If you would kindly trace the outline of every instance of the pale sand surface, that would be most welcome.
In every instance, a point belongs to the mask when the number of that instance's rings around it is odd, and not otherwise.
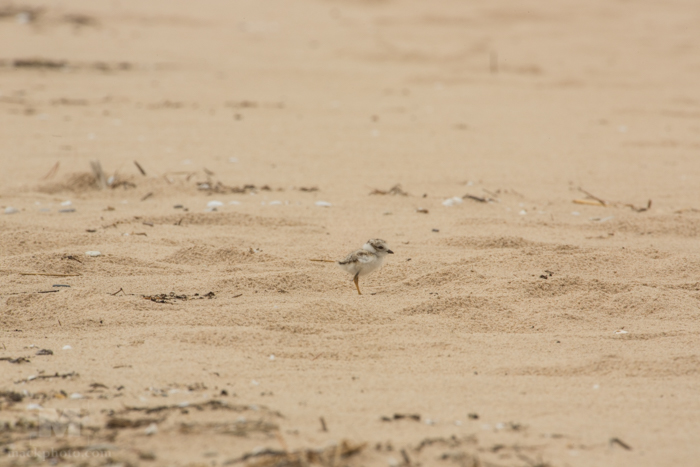
[[[4,3],[0,21],[0,207],[19,210],[0,217],[0,357],[30,361],[0,361],[0,463],[18,466],[41,462],[21,453],[63,450],[59,465],[300,465],[264,455],[233,463],[257,448],[284,450],[322,449],[344,440],[365,447],[354,456],[331,448],[323,452],[323,465],[618,466],[697,465],[700,454],[700,86],[700,12],[695,1],[487,2],[311,1],[113,1]],[[372,237],[384,238],[395,252],[382,269],[360,282],[365,294],[358,297],[350,277],[334,265],[309,259],[339,259]],[[89,173],[95,159],[120,186],[98,190]],[[15,66],[14,59],[66,61],[56,68]],[[443,206],[444,199],[468,194],[494,200]],[[572,203],[586,197],[579,187],[611,203],[606,207]],[[192,298],[158,303],[143,297],[172,292]],[[408,195],[369,195],[399,184]],[[234,193],[229,188],[256,185],[254,192]],[[419,414],[420,420],[393,418],[395,414]],[[222,201],[216,212],[206,212],[209,201]],[[42,5],[38,16],[19,10]],[[21,275],[28,272],[77,276]]]

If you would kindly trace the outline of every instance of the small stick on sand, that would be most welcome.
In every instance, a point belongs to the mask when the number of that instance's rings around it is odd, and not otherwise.
[[[327,262],[332,263],[337,262],[333,260],[317,259],[310,259],[310,261],[321,262]]]
[[[109,295],[115,296],[120,292],[121,292],[125,295],[126,295],[124,291],[123,292],[123,288],[121,288],[116,292]]]
[[[610,439],[610,445],[617,444],[626,450],[632,450],[631,446],[629,446],[629,445],[618,438],[615,437]]]
[[[42,273],[18,273],[21,275],[26,275],[45,276],[66,277],[74,277],[81,276],[81,274],[62,274]]]
[[[323,433],[324,432],[328,432],[327,426],[325,421],[324,417],[320,417],[320,421]]]
[[[573,202],[575,204],[598,206],[606,207],[606,205],[601,202],[597,200],[581,199],[574,199]]]
[[[153,192],[150,192],[148,193],[144,196],[142,197],[140,201],[144,201],[152,196],[153,196]]]
[[[483,203],[487,203],[489,200],[485,198],[472,195],[468,194],[466,194],[461,198],[466,199],[470,199],[479,202]]]
[[[580,191],[586,195],[590,198],[599,202],[601,205],[606,206],[608,205],[608,203],[600,198],[599,198],[595,196],[583,189],[584,188],[579,187],[579,191]]]
[[[146,172],[145,171],[139,163],[135,160],[133,161],[136,166],[143,176],[146,176]]]
[[[650,209],[652,204],[652,200],[649,200],[646,207],[643,207],[639,208],[635,206],[632,204],[627,204],[624,206],[628,207],[637,212],[644,212]]]
[[[60,165],[60,161],[58,162],[56,162],[56,163],[50,170],[42,179],[42,180],[46,180],[52,177],[56,174],[58,170]]]

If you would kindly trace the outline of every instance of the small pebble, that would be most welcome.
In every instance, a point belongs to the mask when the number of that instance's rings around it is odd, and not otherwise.
[[[12,214],[17,213],[20,211],[16,208],[12,207],[6,207],[4,211],[5,214]]]
[[[85,397],[82,394],[78,393],[72,393],[70,396],[71,399],[81,399]]]
[[[72,202],[69,200],[65,201],[64,201],[60,203],[62,207],[63,206],[68,206],[72,205]]]
[[[64,209],[61,209],[57,212],[62,213],[69,213],[76,212],[76,209],[74,208],[68,208]]]
[[[73,348],[69,345],[66,345],[62,347],[62,350],[70,350]]]
[[[87,250],[86,255],[92,257],[96,257],[101,256],[101,252],[97,251],[88,251]]]

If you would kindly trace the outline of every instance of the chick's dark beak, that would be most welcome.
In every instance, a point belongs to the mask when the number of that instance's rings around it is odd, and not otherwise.
[[[393,254],[395,253],[391,250],[387,250],[387,253],[392,254]]]

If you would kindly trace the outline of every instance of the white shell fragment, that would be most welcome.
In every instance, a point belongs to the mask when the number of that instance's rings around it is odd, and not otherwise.
[[[220,207],[224,205],[224,203],[220,201],[216,200],[212,200],[207,203],[207,207],[211,208]]]
[[[26,410],[42,410],[43,408],[40,404],[32,403],[33,404],[29,404],[26,406]]]
[[[96,257],[101,256],[101,252],[97,251],[88,251],[87,250],[86,255],[92,257]]]
[[[333,205],[329,202],[323,201],[316,201],[315,204],[316,206],[325,207],[329,207]]]
[[[78,393],[72,393],[70,396],[71,399],[82,399],[85,397],[82,394]]]
[[[622,334],[626,334],[629,332],[623,329],[621,329],[616,331],[615,330],[615,334],[619,335]]]
[[[18,213],[19,211],[18,209],[10,206],[8,207],[6,207],[4,211],[4,214],[11,214]]]
[[[448,207],[453,206],[457,204],[461,204],[463,202],[462,198],[458,197],[453,197],[448,199],[447,199],[442,202],[443,205]]]
[[[156,424],[155,423],[151,423],[145,430],[144,433],[149,436],[156,434],[158,432],[158,428]]]
[[[64,345],[66,346],[63,346],[62,350],[70,350],[73,348],[69,345]]]

